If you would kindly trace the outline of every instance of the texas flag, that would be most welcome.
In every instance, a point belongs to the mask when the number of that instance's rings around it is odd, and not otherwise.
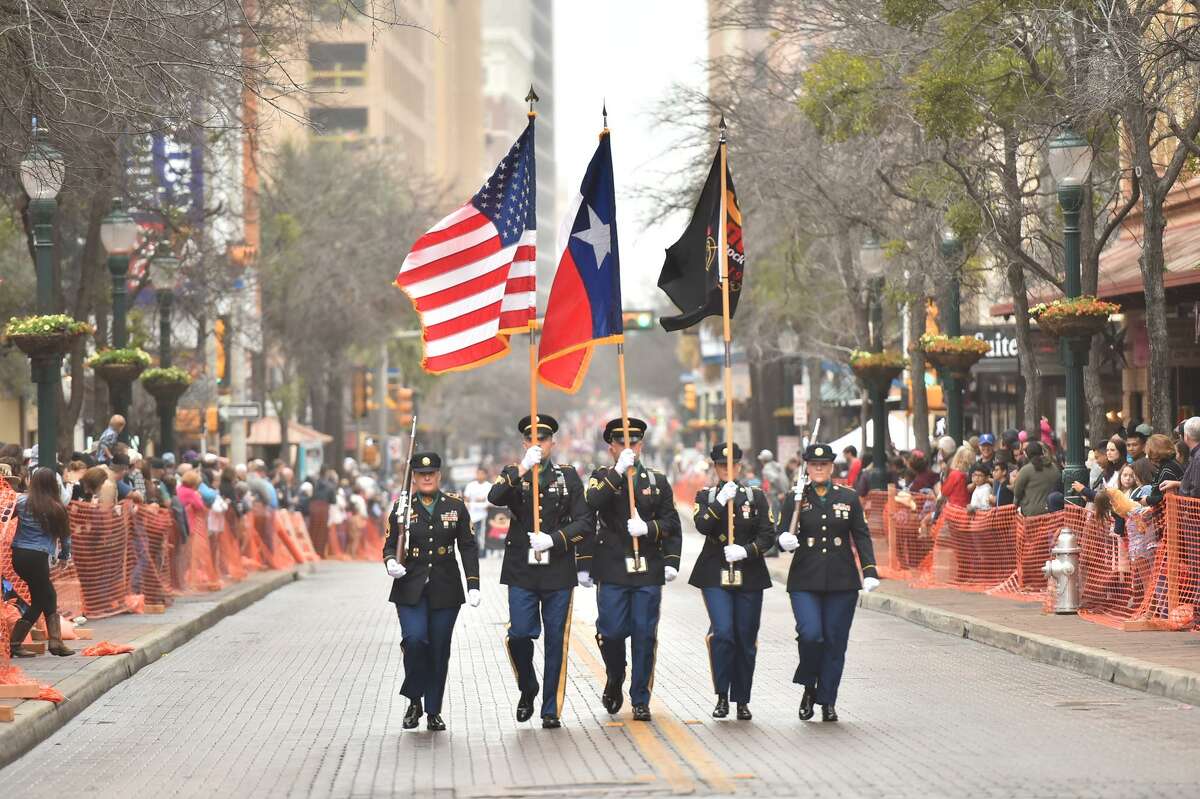
[[[573,198],[559,233],[559,260],[543,322],[538,361],[538,376],[543,383],[569,393],[575,393],[583,383],[594,345],[623,342],[623,325],[613,171],[610,138],[606,129],[589,164],[578,193]]]

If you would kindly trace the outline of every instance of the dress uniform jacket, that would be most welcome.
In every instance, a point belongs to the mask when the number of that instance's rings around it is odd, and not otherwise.
[[[427,584],[429,605],[436,609],[463,605],[465,597],[455,546],[460,552],[468,588],[480,588],[477,541],[470,524],[469,513],[464,502],[456,495],[440,493],[428,512],[415,494],[410,500],[412,507],[410,525],[403,553],[398,553],[399,537],[403,524],[403,509],[398,502],[394,504],[387,521],[387,535],[383,550],[384,562],[393,557],[401,562],[407,571],[403,578],[394,579],[389,600],[398,605],[416,605]]]
[[[491,504],[507,508],[515,515],[506,537],[500,582],[505,585],[513,585],[530,590],[556,590],[577,585],[577,569],[587,568],[576,564],[576,552],[594,533],[594,514],[585,501],[582,481],[573,468],[550,464],[539,467],[541,531],[550,535],[553,540],[547,565],[533,565],[528,562],[529,540],[528,533],[533,530],[533,509],[530,491],[533,469],[520,478],[518,467],[513,464],[505,467],[491,488],[488,499]]]
[[[801,501],[799,522],[795,533],[799,540],[799,547],[794,551],[787,584],[787,592],[808,591],[816,592],[857,590],[862,587],[850,542],[852,538],[861,563],[863,577],[877,577],[872,541],[859,497],[855,491],[847,487],[831,484],[824,497],[819,497],[813,485],[807,487]],[[788,494],[781,512],[779,533],[787,532],[794,508],[794,492]]]
[[[775,531],[768,498],[761,489],[739,486],[734,502],[734,543],[746,547],[747,557],[734,566],[743,573],[741,590],[762,590],[771,587],[772,582],[763,555],[773,546]],[[720,574],[728,568],[723,549],[727,542],[728,524],[725,505],[716,503],[717,487],[701,489],[696,495],[693,519],[698,532],[705,536],[702,550],[693,567],[689,584],[699,588],[722,587]]]
[[[675,506],[671,487],[662,473],[637,463],[635,482],[635,501],[639,516],[648,525],[648,533],[640,539],[639,552],[646,561],[647,571],[632,574],[626,570],[626,557],[633,555],[632,540],[627,528],[629,517],[628,479],[611,468],[599,468],[593,472],[586,493],[587,504],[597,512],[597,532],[594,542],[581,553],[580,568],[589,570],[596,581],[629,586],[663,585],[665,581],[664,570],[667,565],[679,570],[682,544],[681,525]]]

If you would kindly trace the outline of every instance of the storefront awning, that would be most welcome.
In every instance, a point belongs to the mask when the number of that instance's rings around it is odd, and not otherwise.
[[[1163,244],[1165,269],[1164,286],[1169,289],[1200,284],[1200,209],[1173,217],[1165,231]],[[1139,229],[1136,235],[1126,226],[1121,229],[1118,240],[1101,254],[1097,295],[1102,298],[1115,299],[1130,295],[1141,296],[1144,288],[1139,263],[1142,250],[1142,242]],[[1013,312],[1012,301],[991,306],[992,316],[1010,316]],[[1031,296],[1029,301],[1031,305],[1059,297],[1058,291],[1050,290],[1043,295]]]
[[[281,429],[278,417],[266,417],[257,420],[251,425],[250,432],[246,442],[250,446],[277,446],[281,444]],[[288,424],[288,435],[289,443],[300,444],[328,443],[333,441],[332,437],[312,428],[291,420]]]

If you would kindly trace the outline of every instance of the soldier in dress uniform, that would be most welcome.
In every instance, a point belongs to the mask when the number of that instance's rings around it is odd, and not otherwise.
[[[798,490],[788,494],[781,511],[779,545],[782,550],[794,553],[787,584],[795,619],[800,660],[793,681],[805,687],[798,715],[803,720],[812,719],[815,704],[821,704],[823,721],[838,721],[835,705],[844,666],[849,634],[860,589],[871,591],[879,585],[871,539],[859,497],[853,489],[831,483],[835,454],[828,444],[818,443],[807,446],[804,455],[808,480],[798,483]],[[796,501],[800,503],[796,534],[788,531]],[[862,581],[855,561],[852,540],[862,566]]]
[[[586,494],[587,504],[598,513],[597,535],[590,551],[590,576],[598,585],[597,641],[608,673],[601,702],[611,715],[620,710],[626,667],[625,639],[632,638],[632,673],[629,693],[635,721],[650,721],[649,705],[656,655],[656,637],[660,610],[662,586],[678,577],[682,542],[680,521],[674,505],[673,493],[665,475],[641,464],[639,458],[647,425],[641,419],[629,418],[626,427],[620,418],[608,422],[603,435],[616,465],[594,470]],[[636,515],[630,515],[627,473],[633,468]],[[639,541],[636,558],[633,541]]]
[[[522,462],[505,467],[492,486],[487,500],[492,504],[508,508],[514,517],[506,538],[500,582],[508,587],[509,621],[506,645],[520,693],[516,714],[521,723],[531,718],[539,686],[533,663],[534,643],[545,625],[544,659],[541,715],[543,728],[559,729],[566,682],[567,652],[570,634],[573,589],[579,580],[575,551],[594,534],[594,516],[584,499],[583,482],[572,467],[553,464],[551,457],[558,422],[551,416],[539,414],[536,427],[528,415],[517,424],[526,448]],[[532,485],[534,463],[539,465],[540,531],[534,532]]]
[[[389,513],[383,555],[385,566],[393,581],[389,600],[395,604],[401,629],[405,677],[400,693],[411,701],[403,720],[403,729],[416,728],[424,711],[427,715],[427,728],[433,732],[446,729],[440,714],[448,670],[453,629],[464,598],[462,577],[455,551],[457,546],[468,588],[464,599],[474,608],[480,604],[478,552],[466,505],[457,495],[440,492],[441,458],[436,452],[415,452],[410,462],[416,494],[412,498],[408,531],[404,530],[404,514],[410,500],[403,492]]]
[[[706,640],[717,703],[712,715],[715,719],[728,717],[730,700],[736,703],[738,720],[751,720],[749,705],[764,592],[772,583],[763,555],[774,545],[775,529],[769,499],[762,489],[740,485],[742,450],[735,442],[732,446],[734,469],[732,475],[727,468],[727,444],[715,445],[710,454],[719,483],[696,494],[693,518],[697,531],[705,537],[702,550],[693,567],[689,583],[701,590],[710,621],[710,629]],[[733,500],[734,528],[733,541],[728,541],[727,502]]]

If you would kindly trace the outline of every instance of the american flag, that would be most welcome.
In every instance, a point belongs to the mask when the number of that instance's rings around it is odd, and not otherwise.
[[[424,349],[422,366],[431,374],[472,368],[505,355],[508,350],[508,334],[527,330],[536,316],[536,257],[534,124],[532,120],[483,187],[466,203],[447,216],[416,241],[394,282],[409,296],[422,321]]]

